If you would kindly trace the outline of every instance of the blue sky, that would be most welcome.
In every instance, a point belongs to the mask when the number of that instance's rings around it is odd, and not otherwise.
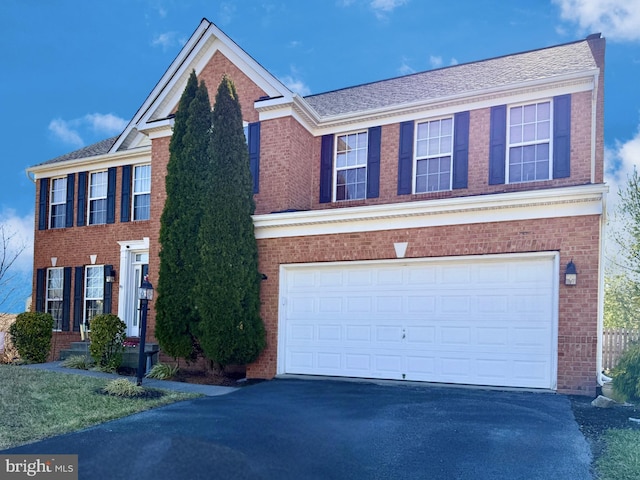
[[[461,0],[445,2],[418,0],[115,0],[97,2],[82,0],[1,0],[0,5],[0,109],[0,134],[3,172],[0,176],[0,224],[13,236],[10,249],[27,246],[11,270],[17,277],[7,286],[0,280],[0,297],[12,287],[18,291],[0,307],[0,311],[22,311],[30,286],[35,188],[24,172],[27,167],[119,133],[138,109],[203,17],[213,22],[263,66],[293,90],[302,94],[315,93],[416,72],[584,39],[590,33],[601,32],[607,39],[605,86],[605,134],[608,180],[611,185],[610,203],[615,203],[617,187],[640,159],[640,0]]]

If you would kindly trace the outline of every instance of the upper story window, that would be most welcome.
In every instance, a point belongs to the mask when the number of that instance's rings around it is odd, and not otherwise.
[[[66,224],[67,178],[63,177],[61,178],[54,178],[51,182],[50,200],[49,215],[49,228],[64,228]]]
[[[368,148],[368,131],[343,135],[336,136],[335,167],[335,186],[334,195],[335,201],[361,199],[366,199],[367,170]]]
[[[89,198],[88,202],[89,210],[89,219],[88,224],[91,225],[107,223],[107,200],[108,178],[107,171],[90,173],[89,190]]]
[[[47,275],[45,309],[46,312],[51,314],[54,320],[54,325],[53,329],[57,331],[62,331],[63,295],[64,286],[63,275],[64,270],[61,266],[56,268],[47,268]]]
[[[451,190],[453,139],[453,118],[446,118],[420,123],[416,125],[415,164],[415,184],[414,193],[420,193],[447,190]]]
[[[84,297],[85,301],[84,316],[84,321],[86,325],[90,325],[91,319],[95,316],[103,313],[104,299],[104,265],[91,265],[85,267],[85,282]]]
[[[508,182],[513,183],[551,179],[551,126],[552,110],[550,101],[538,103],[509,107],[508,132]]]
[[[140,165],[134,167],[133,186],[133,220],[148,220],[150,217],[150,202],[151,180],[151,165]]]

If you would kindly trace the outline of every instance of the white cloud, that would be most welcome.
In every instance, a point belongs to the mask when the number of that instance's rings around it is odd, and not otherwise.
[[[391,12],[398,7],[406,4],[409,0],[371,0],[370,5],[376,12],[383,12],[387,13]]]
[[[88,133],[93,135],[98,134],[102,136],[110,136],[121,133],[127,125],[127,121],[111,113],[107,114],[93,113],[80,118],[69,120],[65,120],[58,118],[51,121],[48,127],[56,139],[73,147],[79,148],[85,145],[81,132]]]
[[[230,23],[235,15],[236,11],[236,6],[229,2],[221,2],[218,11],[217,23],[218,21],[220,25],[226,25]]]
[[[33,265],[33,247],[34,225],[34,218],[33,214],[29,214],[23,217],[19,216],[14,209],[4,208],[0,215],[0,225],[4,230],[5,239],[9,240],[5,258],[10,259],[17,255],[16,261],[10,269],[16,273],[27,273],[31,272]]]
[[[122,132],[126,126],[128,122],[125,120],[112,114],[103,114],[96,113],[92,114],[88,114],[83,118],[90,124],[94,131],[111,135],[114,134],[118,134]]]
[[[48,128],[54,135],[57,138],[64,143],[77,147],[81,147],[85,144],[77,130],[70,126],[69,122],[67,122],[59,118],[56,118],[50,122]]]
[[[304,82],[301,78],[301,76],[297,68],[293,64],[290,68],[290,74],[283,76],[281,80],[290,90],[302,96],[310,95],[311,91],[310,88]]]
[[[410,60],[406,57],[403,57],[401,66],[398,69],[398,73],[401,75],[408,75],[414,73],[415,73],[415,69],[410,66],[408,62]]]
[[[636,0],[552,0],[552,2],[560,7],[562,20],[577,23],[582,32],[591,33],[601,32],[606,37],[612,40],[625,41],[640,41],[640,3]]]
[[[431,66],[431,68],[439,68],[443,65],[443,61],[441,56],[437,56],[431,55],[429,58],[429,62]]]
[[[178,36],[178,32],[174,31],[170,31],[155,36],[151,42],[151,45],[155,47],[160,46],[165,50],[174,46],[179,45],[181,41],[179,40]]]

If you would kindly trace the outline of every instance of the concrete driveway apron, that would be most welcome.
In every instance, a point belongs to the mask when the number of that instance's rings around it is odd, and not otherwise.
[[[124,418],[81,431],[9,450],[1,453],[79,454],[79,479],[173,479],[475,479],[590,479],[590,450],[574,419],[569,400],[564,396],[547,393],[512,392],[406,384],[383,385],[371,383],[322,380],[280,379],[243,388],[227,395],[187,401]]]

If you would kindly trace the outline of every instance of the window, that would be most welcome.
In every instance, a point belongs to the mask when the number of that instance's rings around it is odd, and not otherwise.
[[[57,331],[62,331],[63,295],[64,283],[63,268],[59,267],[57,268],[51,268],[47,269],[46,300],[45,307],[45,311],[51,314],[54,320],[54,325],[53,329]]]
[[[415,173],[415,193],[421,193],[446,190],[451,190],[451,184],[453,139],[453,118],[446,118],[416,124],[416,145],[415,150],[416,154]]]
[[[66,225],[66,206],[67,184],[67,177],[62,178],[54,178],[51,183],[50,202],[49,228],[64,228]]]
[[[366,198],[367,163],[368,153],[368,132],[359,132],[346,135],[341,135],[337,136],[336,143],[335,177],[336,181],[335,188],[335,201],[345,200],[362,199]]]
[[[508,135],[508,178],[510,183],[525,182],[539,180],[546,180],[551,178],[550,144],[551,132],[551,101],[513,107],[509,108]]]
[[[134,166],[133,193],[133,220],[148,220],[150,217],[150,200],[151,178],[151,166],[149,165]]]
[[[103,313],[104,295],[104,266],[95,266],[86,266],[85,273],[85,289],[84,296],[85,300],[84,319],[85,324],[89,325],[92,318],[97,315]]]
[[[89,225],[102,224],[107,223],[107,200],[108,178],[107,170],[100,172],[95,172],[90,174],[89,194]]]

